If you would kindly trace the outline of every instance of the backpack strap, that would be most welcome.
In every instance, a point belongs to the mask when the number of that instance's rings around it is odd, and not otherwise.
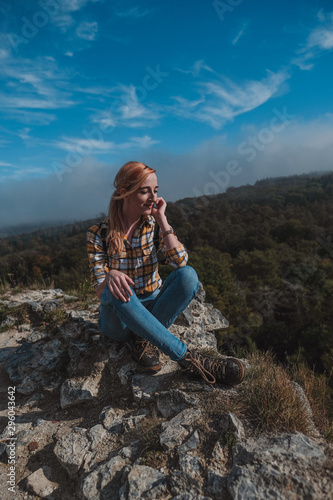
[[[157,252],[158,252],[160,243],[159,238],[159,226],[156,221],[155,224],[153,239],[153,242]]]
[[[104,228],[100,230],[102,240],[103,248],[104,253],[107,254],[107,243],[106,245],[107,230],[108,229]],[[100,227],[101,227],[103,223],[104,222],[100,223]]]

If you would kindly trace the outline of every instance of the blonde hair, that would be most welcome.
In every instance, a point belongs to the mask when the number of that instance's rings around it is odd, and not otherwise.
[[[155,170],[142,163],[133,161],[129,161],[121,167],[116,176],[114,182],[115,190],[111,197],[107,219],[109,230],[106,240],[108,250],[108,254],[114,253],[118,253],[123,250],[123,241],[125,233],[123,221],[123,198],[135,192],[142,184],[149,175],[156,172]],[[120,194],[122,189],[126,189],[126,193]]]

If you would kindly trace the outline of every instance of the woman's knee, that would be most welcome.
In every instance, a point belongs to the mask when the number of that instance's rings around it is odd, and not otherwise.
[[[107,286],[103,290],[101,298],[101,305],[106,306],[113,306],[117,311],[117,305],[118,307],[124,304],[124,302],[120,299],[115,298]],[[132,289],[131,288],[133,296],[130,296],[130,300],[138,298],[136,296],[136,295]]]
[[[185,266],[177,269],[176,272],[178,274],[179,278],[184,286],[189,289],[193,290],[193,292],[197,293],[199,286],[199,279],[197,274],[194,268],[188,265]]]

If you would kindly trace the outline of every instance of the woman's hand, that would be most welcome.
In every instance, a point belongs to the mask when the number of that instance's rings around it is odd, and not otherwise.
[[[107,285],[111,293],[116,299],[120,299],[124,302],[131,301],[128,295],[132,296],[133,294],[131,289],[129,285],[134,285],[134,281],[128,276],[124,273],[117,270],[113,269],[108,272],[106,277]]]
[[[162,197],[158,197],[156,201],[156,208],[152,208],[151,214],[152,214],[155,219],[158,223],[165,217],[165,212],[167,205],[167,204],[163,198]]]

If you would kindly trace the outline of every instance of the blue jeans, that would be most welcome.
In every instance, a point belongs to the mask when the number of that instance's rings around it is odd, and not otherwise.
[[[198,277],[195,270],[187,265],[173,271],[167,278],[160,289],[138,295],[132,290],[133,294],[128,303],[114,297],[107,286],[103,290],[100,307],[99,327],[102,333],[113,340],[120,342],[127,342],[131,337],[133,332],[142,338],[147,340],[157,347],[174,361],[179,361],[184,357],[187,351],[187,346],[172,334],[168,330],[179,314],[186,308],[196,295],[199,285]]]

